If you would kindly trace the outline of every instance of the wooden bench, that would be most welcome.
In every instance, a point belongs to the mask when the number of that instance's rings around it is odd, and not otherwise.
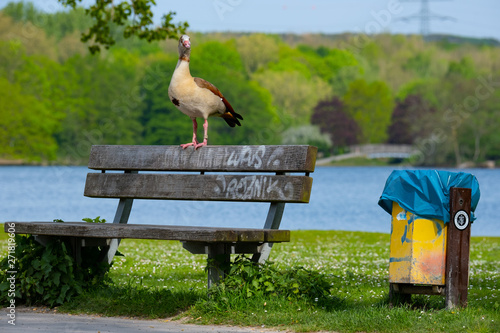
[[[286,203],[309,203],[313,179],[308,174],[314,171],[317,148],[310,146],[207,146],[197,150],[190,148],[184,150],[177,146],[92,146],[88,168],[101,171],[88,173],[84,193],[86,197],[103,198],[118,198],[119,200],[113,223],[56,222],[15,222],[15,233],[36,235],[36,240],[43,244],[51,237],[62,237],[70,243],[76,259],[80,260],[81,248],[87,246],[101,246],[103,259],[111,263],[121,239],[127,238],[142,239],[177,240],[182,242],[184,248],[193,254],[208,254],[208,288],[224,277],[224,269],[230,261],[230,254],[251,253],[255,262],[264,262],[268,258],[273,243],[290,241],[290,230],[278,230]],[[226,228],[215,227],[127,224],[134,199],[190,200],[252,202],[270,202],[270,207],[262,229],[232,228],[229,220]],[[5,223],[6,232],[10,223]]]

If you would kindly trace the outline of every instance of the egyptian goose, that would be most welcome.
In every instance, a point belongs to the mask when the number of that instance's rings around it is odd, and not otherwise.
[[[207,145],[208,135],[208,122],[207,118],[210,116],[218,116],[223,118],[230,127],[241,126],[238,119],[243,120],[242,116],[234,111],[232,107],[219,90],[214,85],[203,79],[191,76],[189,68],[190,54],[191,46],[190,41],[190,37],[186,35],[182,35],[179,40],[178,48],[179,52],[179,59],[173,74],[168,90],[169,97],[173,104],[182,112],[190,117],[193,123],[193,135],[192,142],[180,145],[184,149],[192,145],[195,149]],[[196,138],[197,126],[197,122],[196,118],[204,118],[204,137],[203,142],[199,143]]]

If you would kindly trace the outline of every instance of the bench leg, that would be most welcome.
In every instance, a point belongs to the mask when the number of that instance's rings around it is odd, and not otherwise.
[[[274,202],[270,204],[268,213],[264,227],[264,229],[279,229],[283,214],[285,206],[285,202]],[[252,259],[254,262],[263,263],[269,258],[273,243],[264,243],[261,249],[261,252],[253,255]]]
[[[72,247],[74,258],[77,264],[80,265],[82,261],[82,242],[81,238],[76,237],[70,239],[70,243]]]
[[[133,203],[133,199],[121,198],[118,205],[113,222],[116,223],[127,224],[129,218]],[[112,239],[107,250],[107,252],[103,260],[108,262],[108,264],[111,264],[119,245],[121,239]],[[137,171],[127,171],[124,173],[137,173]]]
[[[120,239],[111,239],[110,245],[104,248],[103,250],[104,254],[102,260],[103,261],[108,263],[110,265],[113,260],[119,245]]]
[[[214,244],[209,246],[208,251],[208,259],[207,263],[208,267],[208,290],[213,286],[218,284],[220,280],[224,279],[228,268],[230,264],[230,249],[227,249],[228,246],[224,244]]]

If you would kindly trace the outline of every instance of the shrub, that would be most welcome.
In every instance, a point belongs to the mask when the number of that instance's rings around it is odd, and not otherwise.
[[[293,267],[281,270],[276,265],[271,262],[267,262],[263,264],[257,264],[246,257],[241,255],[236,258],[224,280],[218,286],[211,289],[208,302],[220,303],[220,307],[225,307],[224,303],[247,299],[261,299],[279,298],[285,301],[304,301],[314,306],[320,306],[326,308],[332,308],[343,301],[331,295],[332,282],[328,276],[316,271],[309,270],[302,267]]]
[[[82,263],[76,263],[65,242],[58,239],[52,239],[44,246],[38,243],[32,235],[15,235],[16,244],[15,253],[16,262],[15,269],[9,266],[8,257],[3,258],[0,262],[0,304],[6,305],[12,297],[8,297],[11,282],[6,279],[12,274],[8,271],[15,271],[15,297],[19,303],[46,305],[52,307],[63,303],[87,289],[94,288],[106,283],[108,279],[107,275],[110,265],[100,260],[101,251],[98,247],[82,248]]]

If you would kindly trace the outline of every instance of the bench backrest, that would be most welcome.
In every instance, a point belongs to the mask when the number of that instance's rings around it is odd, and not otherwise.
[[[88,165],[90,169],[101,170],[101,173],[92,172],[87,175],[84,195],[90,197],[132,199],[199,200],[210,201],[239,201],[262,202],[305,203],[309,202],[313,179],[309,175],[315,167],[317,148],[311,146],[207,146],[196,150],[189,148],[184,150],[178,146],[110,146],[102,145],[92,147]],[[123,171],[122,173],[106,171]]]

